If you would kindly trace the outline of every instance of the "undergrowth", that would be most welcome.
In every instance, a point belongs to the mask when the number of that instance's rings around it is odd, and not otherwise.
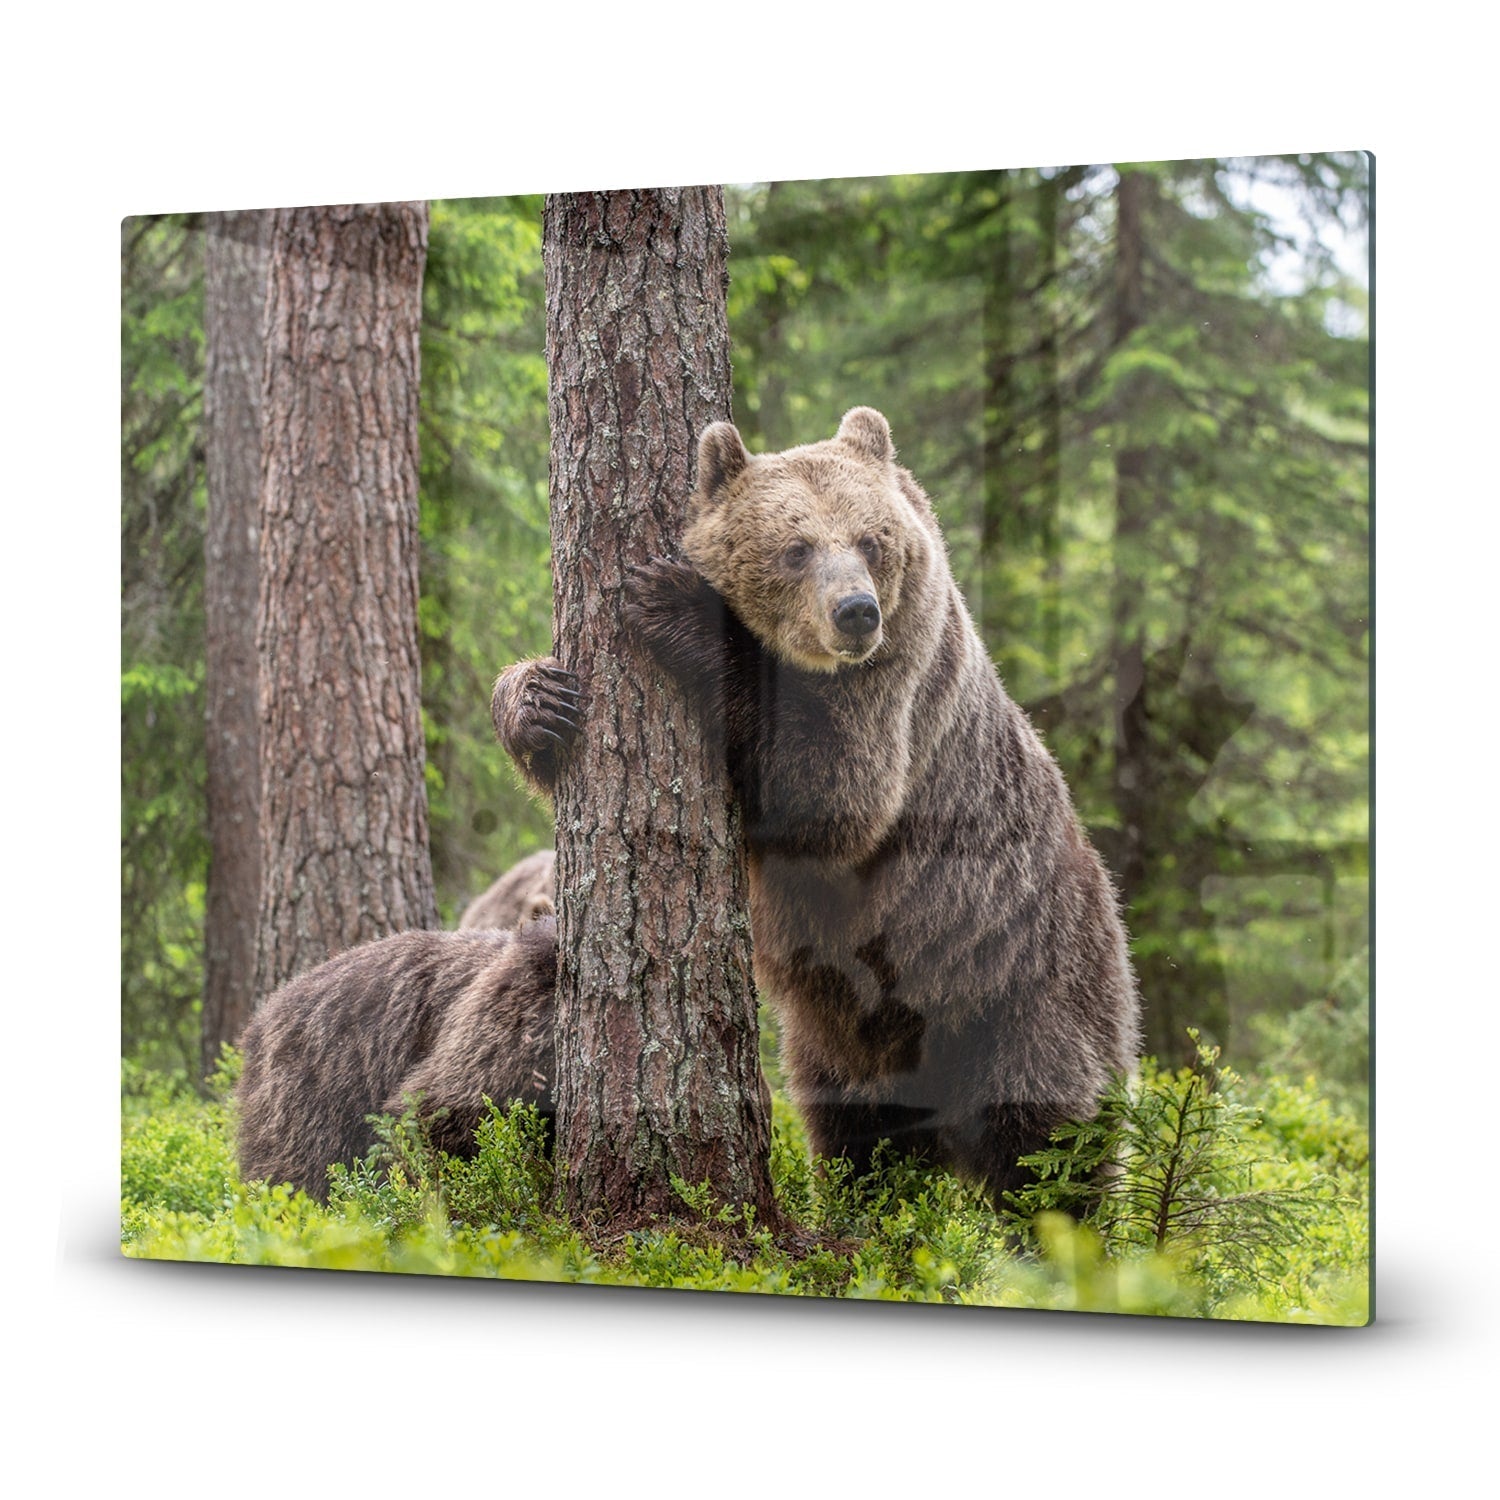
[[[543,1122],[528,1106],[490,1107],[471,1160],[436,1153],[412,1113],[376,1120],[376,1146],[364,1161],[332,1169],[326,1206],[284,1186],[241,1182],[234,1166],[231,1092],[237,1059],[228,1053],[205,1100],[181,1081],[126,1068],[122,1137],[122,1243],[126,1255],[147,1258],[926,1302],[1356,1325],[1368,1321],[1368,1137],[1357,1107],[1322,1094],[1312,1078],[1241,1079],[1201,1046],[1194,1066],[1174,1072],[1145,1065],[1138,1080],[1113,1092],[1094,1123],[1064,1128],[1032,1162],[1038,1180],[997,1214],[979,1194],[949,1175],[887,1153],[860,1179],[843,1162],[812,1159],[795,1111],[775,1093],[771,1166],[779,1204],[794,1230],[775,1235],[740,1206],[715,1205],[706,1187],[676,1182],[681,1214],[636,1233],[593,1239],[552,1210],[554,1184]]]

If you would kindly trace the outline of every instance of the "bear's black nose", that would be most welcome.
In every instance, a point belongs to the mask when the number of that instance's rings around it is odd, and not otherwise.
[[[862,638],[871,634],[879,627],[881,618],[878,602],[873,594],[862,592],[845,597],[833,609],[833,622],[841,634],[857,638]]]

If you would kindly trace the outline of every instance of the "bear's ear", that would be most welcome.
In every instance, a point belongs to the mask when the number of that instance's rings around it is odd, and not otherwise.
[[[711,500],[746,468],[750,458],[735,426],[727,422],[717,422],[705,429],[700,438],[698,447],[697,490],[704,499]]]
[[[879,462],[888,462],[895,456],[888,422],[879,411],[868,407],[857,407],[845,414],[836,436],[861,455]]]

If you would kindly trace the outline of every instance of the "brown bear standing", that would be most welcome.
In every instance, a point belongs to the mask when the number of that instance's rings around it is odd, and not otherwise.
[[[346,951],[284,985],[255,1013],[241,1040],[245,1063],[237,1089],[239,1165],[243,1179],[288,1182],[320,1200],[326,1195],[328,1165],[362,1157],[374,1143],[367,1115],[400,1112],[417,1095],[433,1146],[456,1155],[474,1155],[474,1132],[485,1116],[485,1097],[502,1106],[517,1100],[535,1105],[545,1118],[553,1116],[553,998],[556,970],[556,921],[548,915],[512,931],[412,932],[396,935]]]
[[[1131,1069],[1138,1053],[1138,999],[1114,889],[1078,822],[1058,767],[1001,683],[961,599],[929,499],[896,460],[888,425],[876,410],[850,410],[832,440],[752,458],[733,425],[718,423],[704,431],[683,546],[688,562],[655,561],[631,575],[624,610],[632,635],[681,687],[722,749],[745,814],[756,981],[781,1022],[783,1065],[815,1150],[866,1167],[878,1139],[922,1153],[999,1196],[1025,1181],[1016,1158],[1043,1145],[1056,1123],[1091,1116],[1110,1077]],[[514,666],[497,681],[492,707],[498,736],[536,788],[550,792],[559,757],[575,730],[576,679],[553,658]]]

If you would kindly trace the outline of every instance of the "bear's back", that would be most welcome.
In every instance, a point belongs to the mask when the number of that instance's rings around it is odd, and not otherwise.
[[[455,933],[413,932],[400,934],[341,953],[281,986],[254,1014],[240,1042],[245,1062],[237,1089],[239,1154],[242,1178],[292,1182],[321,1197],[328,1162],[353,1159],[368,1150],[371,1134],[365,1118],[395,1091],[414,1063],[431,1052],[449,1009],[481,971],[500,964],[512,939],[511,932],[485,929]]]

